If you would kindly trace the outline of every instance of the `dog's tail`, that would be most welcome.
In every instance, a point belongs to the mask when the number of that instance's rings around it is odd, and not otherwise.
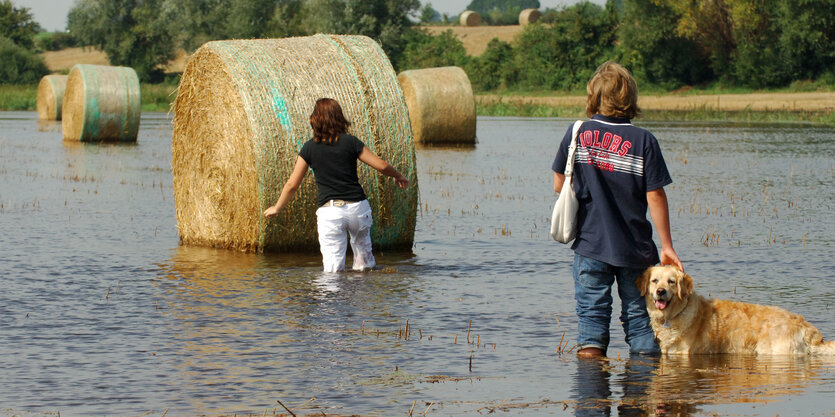
[[[814,355],[835,355],[835,341],[821,341],[821,343],[810,346],[810,353]]]

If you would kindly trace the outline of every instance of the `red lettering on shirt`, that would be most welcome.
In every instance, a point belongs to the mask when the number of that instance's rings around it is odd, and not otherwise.
[[[599,148],[601,144],[599,140],[599,133],[598,131],[598,135],[595,135],[593,145],[594,147]],[[604,135],[604,139],[605,141],[605,136],[611,134],[608,132],[607,131]]]
[[[608,132],[603,136],[603,140],[601,144],[601,148],[604,149],[608,149],[609,146],[612,140],[612,134]]]
[[[618,150],[618,155],[623,156],[625,155],[632,146],[632,143],[629,141],[624,141],[621,145],[619,152]]]
[[[591,145],[591,141],[592,133],[591,131],[584,131],[582,135],[582,142],[584,147],[588,147]]]
[[[622,137],[618,135],[614,135],[612,141],[611,146],[608,147],[609,151],[612,152],[617,152],[618,147],[622,141]]]

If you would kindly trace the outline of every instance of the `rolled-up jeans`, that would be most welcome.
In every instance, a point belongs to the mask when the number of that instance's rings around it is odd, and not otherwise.
[[[645,301],[635,281],[645,268],[618,267],[587,257],[575,253],[573,268],[575,288],[576,312],[578,316],[578,350],[587,347],[596,347],[606,352],[610,339],[610,326],[613,300],[611,293],[613,284],[616,280],[622,307],[620,319],[625,333],[627,343],[632,353],[654,354],[660,351],[651,327]]]
[[[367,200],[353,203],[348,203],[342,206],[327,206],[318,208],[316,212],[320,249],[322,255],[324,272],[335,272],[344,271],[348,239],[349,234],[353,257],[353,270],[364,270],[372,268],[376,265],[372,250],[372,244],[370,236],[370,230],[373,222],[371,209]]]

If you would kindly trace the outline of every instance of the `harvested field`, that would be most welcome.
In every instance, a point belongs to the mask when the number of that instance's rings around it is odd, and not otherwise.
[[[68,48],[56,51],[46,51],[41,54],[49,70],[54,72],[69,71],[76,64],[105,65],[110,65],[109,60],[104,52],[90,47]],[[169,62],[165,69],[166,73],[176,73],[183,72],[189,56],[185,51],[179,50],[173,60]]]
[[[106,65],[110,65],[108,58],[104,52],[93,48],[82,48],[68,48],[56,51],[47,51],[41,54],[44,59],[46,64],[50,71],[57,72],[65,70],[68,71],[76,64]]]
[[[731,94],[687,95],[639,96],[639,106],[644,110],[678,110],[705,109],[723,111],[770,111],[774,110],[787,111],[799,111],[832,112],[835,108],[835,92],[809,92],[805,93],[765,93]],[[518,96],[479,95],[475,98],[478,105],[484,105],[495,104],[501,102],[513,104],[538,105],[544,105],[556,107],[585,107],[586,96],[548,96],[540,97]]]
[[[523,29],[520,25],[511,25],[509,26],[477,26],[473,27],[457,26],[423,26],[431,35],[437,35],[447,30],[452,30],[453,34],[461,40],[466,51],[469,55],[478,56],[484,52],[490,40],[497,38],[502,41],[507,42],[513,41],[518,33]]]

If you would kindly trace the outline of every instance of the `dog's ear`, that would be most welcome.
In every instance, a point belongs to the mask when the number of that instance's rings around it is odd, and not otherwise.
[[[648,290],[649,278],[654,267],[650,267],[645,270],[636,280],[636,285],[641,292],[642,296],[646,295]]]
[[[679,300],[688,295],[693,291],[694,283],[692,277],[686,273],[680,271],[680,277],[678,287],[678,294]]]

